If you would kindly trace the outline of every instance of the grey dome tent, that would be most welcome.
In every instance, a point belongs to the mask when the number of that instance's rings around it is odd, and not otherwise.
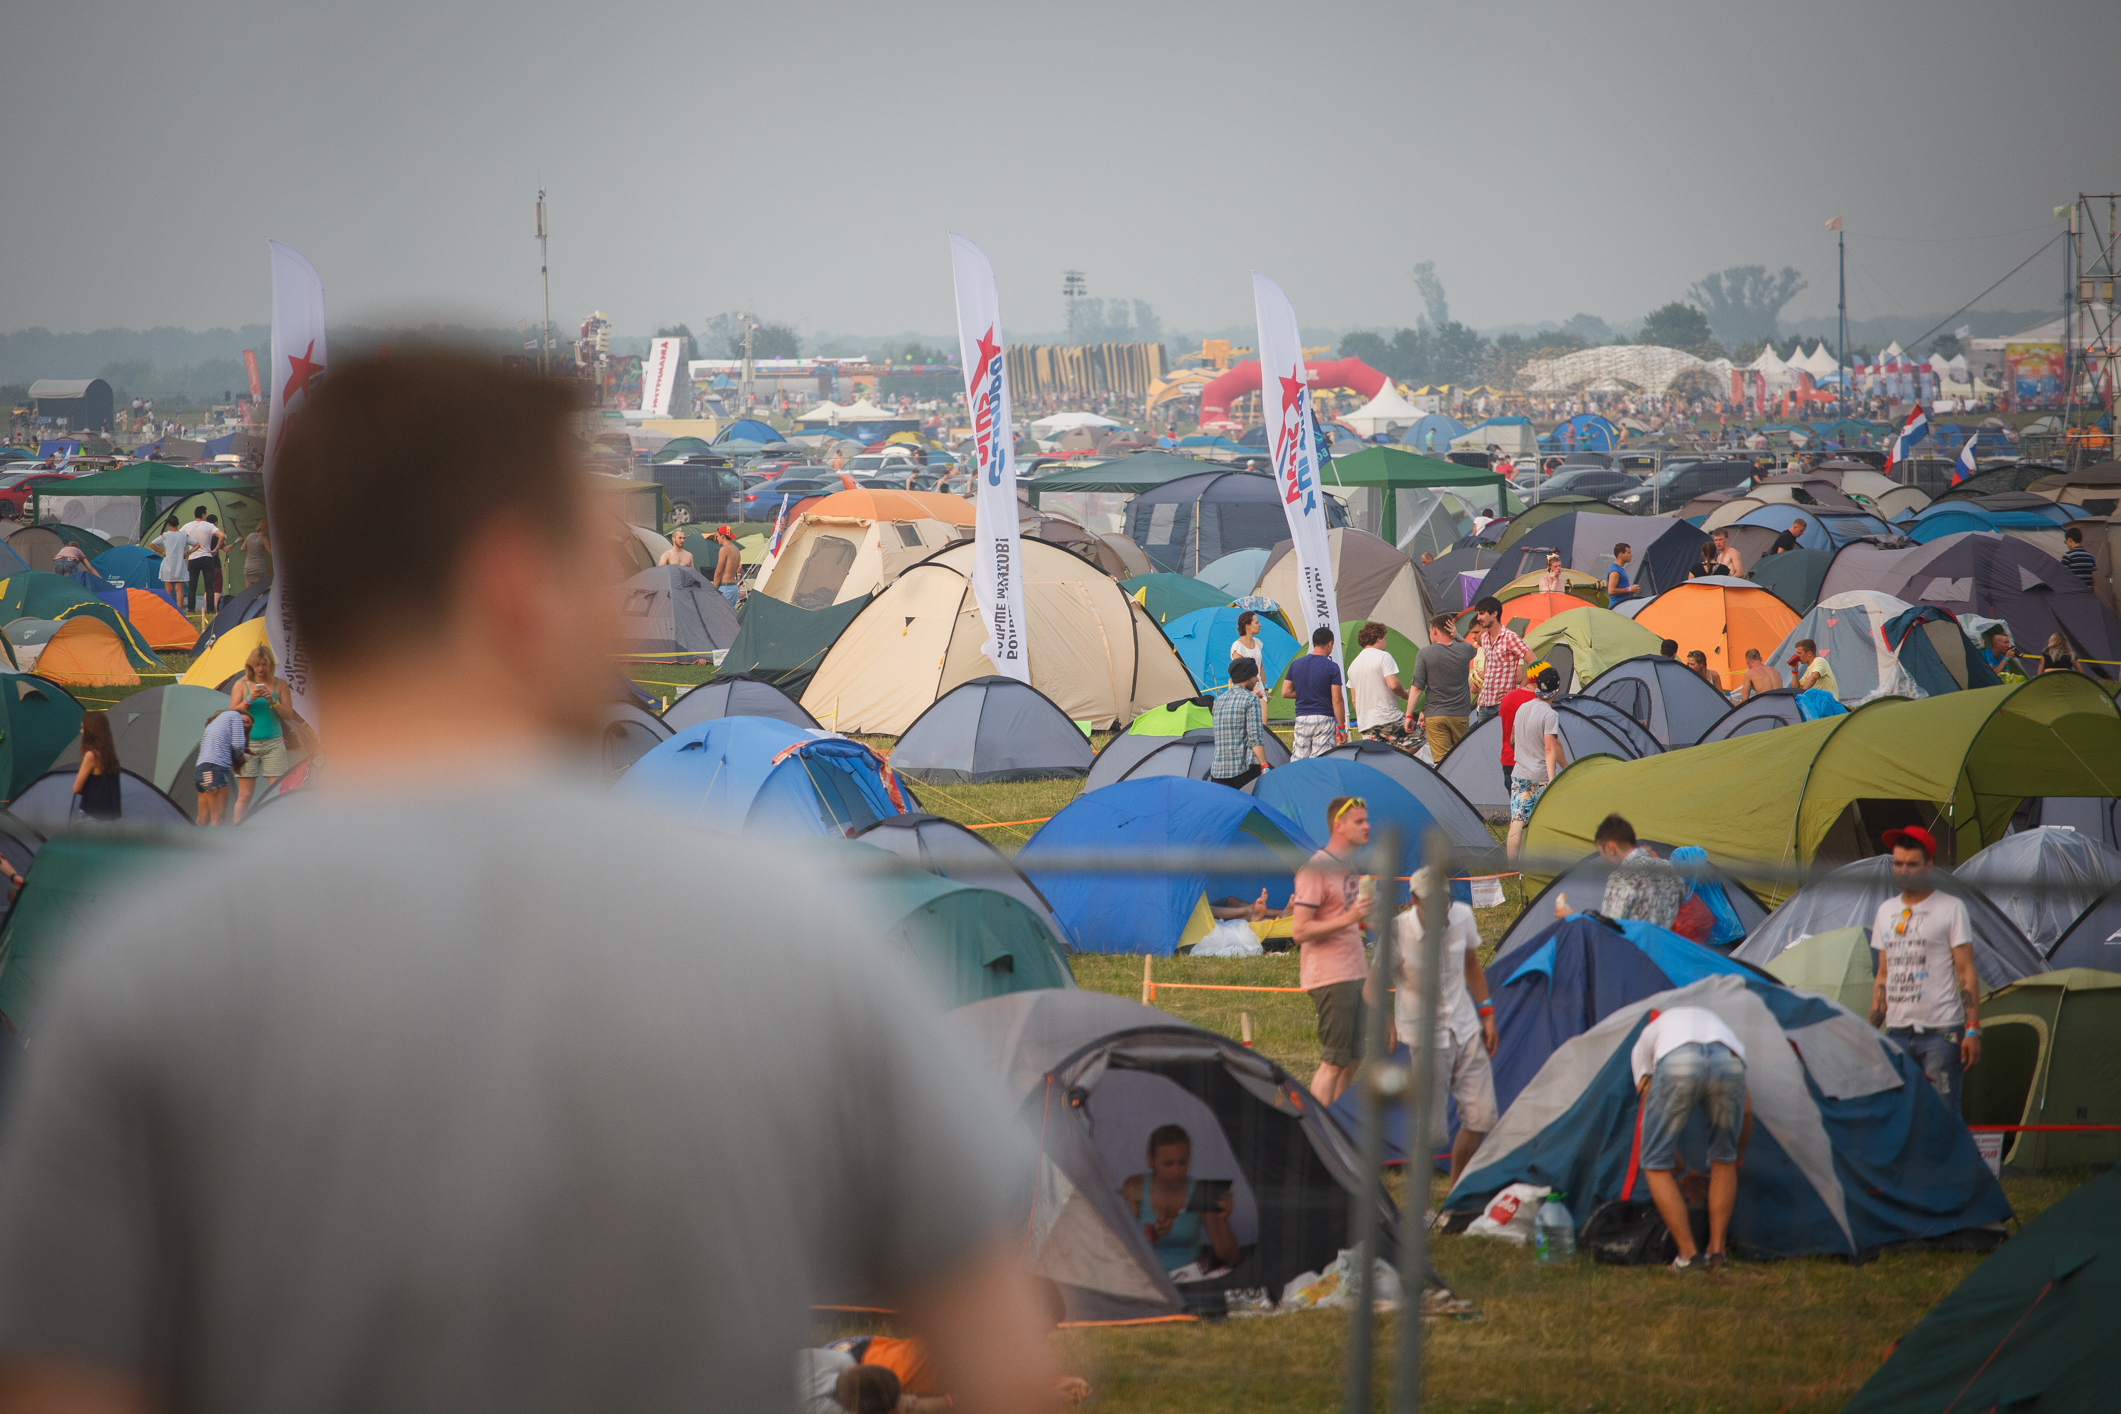
[[[1182,1315],[1189,1301],[1252,1286],[1277,1295],[1293,1276],[1326,1268],[1347,1244],[1359,1198],[1360,1157],[1351,1139],[1288,1073],[1256,1051],[1131,1000],[1093,991],[1048,989],[998,997],[958,1009],[950,1017],[1003,1088],[1038,1149],[1037,1172],[1018,1197],[1012,1231],[1022,1233],[1022,1265],[1060,1285],[1071,1321],[1117,1321]],[[1174,1287],[1118,1190],[1128,1177],[1144,1170],[1147,1137],[1167,1122],[1184,1126],[1192,1143],[1192,1176],[1231,1181],[1241,1260],[1219,1280]],[[1396,1250],[1398,1217],[1387,1199],[1379,1212],[1381,1257]]]
[[[1205,781],[1210,779],[1215,745],[1213,728],[1190,730],[1176,737],[1149,738],[1150,749],[1133,761],[1117,779],[1134,780],[1163,775],[1185,776],[1191,779]]]
[[[1578,695],[1555,700],[1567,761],[1572,763],[1589,754],[1606,753],[1629,761],[1661,753],[1662,747],[1648,731],[1618,708],[1598,698]],[[1509,802],[1508,784],[1500,763],[1501,717],[1495,716],[1473,730],[1449,752],[1437,771],[1471,804],[1490,818],[1507,814]]]
[[[637,573],[620,586],[620,656],[629,658],[702,656],[734,645],[740,626],[737,617],[720,592],[696,571],[680,566],[657,566]]]
[[[2121,799],[2109,797],[2032,797],[2024,801],[2013,817],[2011,829],[2029,829],[2047,825],[2068,826],[2113,849],[2121,850]]]
[[[2050,826],[2009,833],[1964,861],[1953,873],[1961,880],[1977,886],[2004,912],[2039,952],[2049,956],[2077,918],[2111,887],[2121,883],[2121,855],[2094,837],[2066,827]],[[2044,887],[2036,891],[2019,886],[2023,880],[2039,880]]]
[[[822,729],[816,719],[765,675],[745,673],[718,674],[714,679],[681,693],[660,716],[664,725],[674,732],[713,718],[744,715],[772,717],[806,729]]]
[[[1383,772],[1407,790],[1428,810],[1455,849],[1486,852],[1497,847],[1479,812],[1440,773],[1426,763],[1386,743],[1359,738],[1335,747],[1324,754],[1329,758],[1351,760]]]
[[[597,734],[595,765],[606,781],[615,780],[644,755],[673,734],[673,729],[661,720],[632,703],[608,704],[603,710]]]
[[[2121,885],[2106,892],[2081,912],[2048,955],[2047,967],[2054,970],[2082,968],[2121,973]]]
[[[1095,755],[1085,734],[1062,709],[1034,687],[1006,676],[990,675],[968,680],[940,696],[910,723],[889,754],[893,771],[918,782],[975,783],[1058,778],[1087,774]]]
[[[1260,473],[1212,470],[1178,477],[1139,493],[1125,510],[1125,534],[1140,546],[1157,569],[1191,575],[1234,550],[1272,547],[1289,536],[1288,523],[1274,477]],[[1345,526],[1345,514],[1338,501],[1322,496],[1328,527]]]
[[[66,827],[73,815],[74,801],[73,784],[78,768],[68,768],[48,773],[28,787],[8,806],[17,819],[48,837]],[[119,774],[121,823],[129,828],[191,827],[193,819],[148,779],[121,767]]]
[[[206,723],[228,707],[228,692],[177,683],[143,689],[115,703],[107,710],[120,765],[139,772],[170,798],[187,819],[195,818],[197,801],[196,780],[197,755]],[[80,761],[80,741],[76,736],[51,764],[53,769],[75,769]],[[290,759],[290,766],[308,757],[306,750]],[[253,810],[262,798],[253,797]]]
[[[910,865],[936,875],[1003,893],[1019,901],[1037,915],[1063,945],[1072,949],[1071,937],[1037,887],[1004,855],[976,833],[955,821],[916,810],[906,814],[883,817],[852,832],[851,838],[892,853]]]
[[[1496,946],[1494,957],[1498,959],[1545,933],[1555,922],[1554,908],[1559,896],[1565,896],[1570,912],[1600,909],[1605,885],[1615,866],[1595,852],[1553,880],[1526,903]],[[1714,876],[1748,936],[1768,917],[1769,909],[1743,884],[1718,868]],[[1660,842],[1642,841],[1668,857],[1671,851]]]
[[[1113,737],[1096,754],[1084,783],[1085,792],[1109,785],[1129,775],[1140,761],[1162,746],[1176,739],[1174,734],[1152,734],[1131,729]],[[1263,748],[1271,766],[1284,764],[1290,759],[1288,747],[1270,730],[1264,735]],[[1192,729],[1207,731],[1212,744],[1212,726]],[[1140,726],[1144,718],[1137,718],[1135,725]]]
[[[1795,689],[1784,688],[1762,692],[1731,708],[1704,733],[1696,744],[1703,744],[1798,723],[1803,720]]]
[[[1678,660],[1645,654],[1622,662],[1600,674],[1587,690],[1586,695],[1612,704],[1642,726],[1666,748],[1694,745],[1731,709],[1727,697]]]
[[[1871,928],[1878,905],[1898,891],[1891,880],[1891,855],[1881,854],[1850,863],[1794,892],[1731,952],[1734,958],[1761,968],[1802,938],[1843,928]],[[1971,923],[1975,969],[1984,987],[1994,988],[2043,971],[2050,967],[2012,921],[1980,889],[1969,886],[1962,895]]]

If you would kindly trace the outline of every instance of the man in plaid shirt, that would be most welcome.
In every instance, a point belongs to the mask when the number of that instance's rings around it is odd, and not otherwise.
[[[1235,788],[1242,788],[1269,767],[1263,745],[1265,734],[1260,701],[1251,688],[1259,670],[1257,661],[1242,656],[1232,660],[1229,671],[1231,682],[1217,697],[1213,706],[1215,746],[1211,769],[1211,780]]]
[[[1476,728],[1499,712],[1500,699],[1522,681],[1524,667],[1530,656],[1528,646],[1517,634],[1501,626],[1502,604],[1492,596],[1486,596],[1476,603],[1473,630],[1467,641],[1473,644],[1481,654],[1482,670],[1472,724]]]

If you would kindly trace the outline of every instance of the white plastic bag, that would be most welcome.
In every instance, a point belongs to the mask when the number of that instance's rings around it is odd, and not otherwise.
[[[1286,1284],[1278,1308],[1282,1312],[1310,1309],[1329,1310],[1348,1308],[1356,1297],[1355,1251],[1351,1248],[1342,1250],[1323,1273],[1304,1272]],[[1396,1271],[1381,1259],[1373,1264],[1373,1306],[1378,1311],[1397,1310],[1404,1294]]]
[[[1494,1237],[1523,1246],[1531,1240],[1539,1210],[1550,1191],[1548,1187],[1516,1182],[1508,1186],[1490,1200],[1483,1211],[1466,1229],[1466,1234]]]
[[[1192,948],[1191,957],[1237,958],[1262,956],[1264,950],[1257,936],[1249,924],[1241,920],[1230,919],[1220,921]]]

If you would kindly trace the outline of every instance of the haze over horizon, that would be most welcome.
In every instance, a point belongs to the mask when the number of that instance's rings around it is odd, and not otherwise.
[[[1060,272],[1082,269],[1094,296],[1151,302],[1167,330],[1248,325],[1250,269],[1275,275],[1309,327],[1412,325],[1424,309],[1411,267],[1432,260],[1456,318],[1482,329],[1592,315],[1623,324],[1730,264],[1794,265],[1811,283],[1785,310],[1785,326],[1834,313],[1834,214],[1847,221],[1851,319],[1949,312],[2037,250],[2060,227],[2051,210],[2080,192],[2121,189],[2121,158],[2078,100],[2110,88],[2121,6],[2077,0],[2009,9],[1954,2],[1859,12],[1806,0],[1763,12],[1715,13],[1655,0],[1594,9],[1541,0],[1514,9],[1422,15],[1381,3],[1306,10],[1301,34],[1261,3],[1127,7],[1096,0],[1066,12],[927,3],[884,13],[831,0],[803,12],[707,12],[657,1],[597,13],[540,1],[300,12],[247,0],[173,6],[94,0],[20,12],[0,58],[0,179],[17,213],[0,290],[0,330],[242,326],[268,318],[267,238],[301,248],[321,270],[334,323],[536,326],[540,295],[530,207],[541,178],[550,189],[554,324],[565,335],[596,307],[626,336],[740,307],[814,331],[949,329],[948,229],[981,241],[999,270],[1005,325],[1027,334],[1061,328]],[[1985,302],[2024,310],[2060,300],[2060,252],[2049,251]]]

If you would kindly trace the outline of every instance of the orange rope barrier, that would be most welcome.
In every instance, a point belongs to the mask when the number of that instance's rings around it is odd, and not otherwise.
[[[1279,993],[1299,993],[1305,990],[1301,988],[1207,984],[1186,984],[1152,981],[1147,984],[1152,995],[1158,989],[1212,990]]]
[[[1053,817],[1039,817],[1034,819],[971,825],[964,827],[974,831],[1042,823],[1049,821]]]

